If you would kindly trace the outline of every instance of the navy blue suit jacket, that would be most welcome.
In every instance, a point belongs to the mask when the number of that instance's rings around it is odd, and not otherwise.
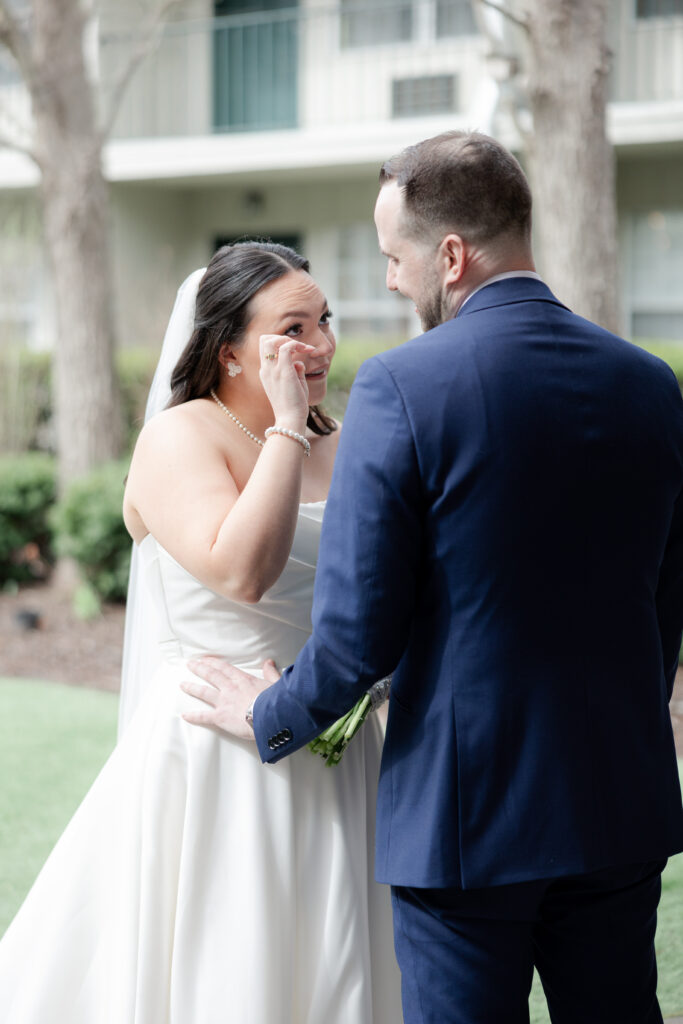
[[[378,880],[400,885],[481,887],[586,872],[614,865],[658,859],[683,849],[683,816],[668,703],[673,685],[683,625],[683,401],[672,371],[663,362],[571,313],[536,279],[518,278],[492,283],[474,294],[454,319],[362,365],[351,393],[323,525],[313,611],[313,634],[293,666],[255,702],[255,733],[262,759],[272,762],[302,746],[353,704],[372,682],[394,671],[378,799],[376,866]]]

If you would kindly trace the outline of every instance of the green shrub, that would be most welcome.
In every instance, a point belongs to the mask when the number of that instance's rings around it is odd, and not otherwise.
[[[634,339],[634,343],[662,359],[670,365],[675,374],[680,385],[683,389],[683,342],[667,341],[660,341],[648,339]]]
[[[25,581],[45,576],[50,559],[50,531],[48,523],[48,511],[55,499],[56,483],[56,471],[54,459],[40,452],[11,456],[0,456],[0,585],[4,586],[9,581]]]
[[[365,360],[398,344],[398,339],[394,343],[390,340],[382,341],[360,338],[340,339],[330,370],[328,380],[329,388],[349,391],[359,367]]]
[[[358,370],[362,363],[369,358],[392,347],[405,339],[381,340],[358,337],[339,340],[334,360],[331,365],[328,380],[328,393],[322,407],[339,420],[343,418],[350,390]]]
[[[117,461],[102,465],[87,476],[73,483],[65,496],[55,507],[50,518],[55,534],[55,544],[58,554],[73,558],[78,565],[84,579],[94,590],[100,599],[106,601],[125,601],[130,561],[131,541],[122,520],[122,504],[125,478],[128,468],[128,461]]]
[[[158,358],[158,351],[150,349],[137,348],[120,350],[117,354],[116,367],[120,390],[124,423],[124,435],[126,451],[132,450],[138,434],[143,424],[146,401]]]

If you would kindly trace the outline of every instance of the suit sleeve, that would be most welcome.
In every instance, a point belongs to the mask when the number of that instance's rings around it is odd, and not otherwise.
[[[261,758],[272,763],[306,744],[351,707],[369,686],[394,670],[404,651],[414,610],[421,537],[421,483],[412,430],[399,390],[380,357],[363,364],[352,389],[340,439],[330,493],[324,516],[312,611],[313,633],[293,665],[285,671],[278,682],[260,695],[254,707],[254,730]]]

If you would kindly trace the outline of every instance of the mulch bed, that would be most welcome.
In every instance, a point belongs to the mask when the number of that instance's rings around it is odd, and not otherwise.
[[[0,676],[40,679],[118,692],[120,683],[121,656],[125,610],[121,605],[106,605],[100,616],[88,621],[80,621],[73,614],[69,598],[53,584],[43,584],[23,588],[16,594],[0,594]],[[683,757],[683,670],[679,670],[671,710],[679,759]],[[32,621],[38,628],[26,628]]]
[[[121,658],[125,611],[124,605],[106,605],[99,616],[85,622],[74,617],[70,597],[53,584],[41,584],[21,588],[17,594],[0,593],[0,676],[39,679],[117,692],[120,687]]]

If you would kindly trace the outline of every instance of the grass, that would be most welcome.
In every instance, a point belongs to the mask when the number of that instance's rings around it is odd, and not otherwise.
[[[662,878],[662,898],[659,906],[656,945],[658,968],[658,997],[664,1018],[683,1015],[683,853],[669,860]],[[535,973],[530,1002],[530,1024],[551,1024],[539,977]],[[679,762],[679,768],[683,779],[683,762]]]
[[[23,899],[45,859],[115,744],[118,700],[115,694],[28,680],[0,680],[0,853],[0,935],[4,931]]]
[[[0,680],[0,823],[0,935],[5,930],[49,852],[115,744],[118,699],[113,694],[29,680]],[[683,854],[671,859],[664,874],[657,938],[659,969],[659,996],[664,1016],[683,1014]],[[531,999],[531,1024],[547,1024],[549,1020],[540,983],[535,976]]]

